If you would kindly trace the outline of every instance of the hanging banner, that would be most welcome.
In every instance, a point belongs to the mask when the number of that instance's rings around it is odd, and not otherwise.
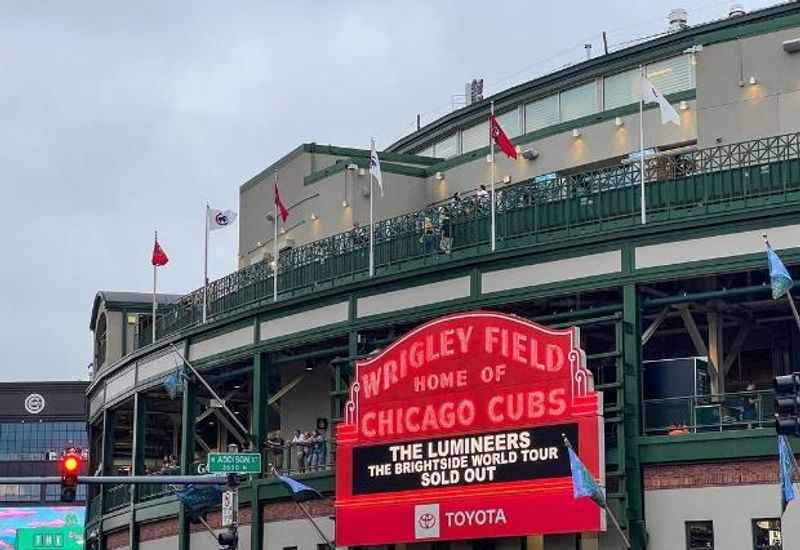
[[[567,436],[592,474],[603,483],[603,427],[601,396],[595,393],[576,328],[552,330],[512,315],[480,311],[443,317],[415,329],[372,358],[357,363],[345,411],[345,421],[337,427],[336,484],[336,546],[356,546],[606,530],[604,512],[590,499],[573,499],[568,455],[562,437]]]

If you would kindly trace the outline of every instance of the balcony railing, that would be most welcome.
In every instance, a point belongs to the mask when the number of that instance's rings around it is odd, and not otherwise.
[[[764,428],[774,426],[774,391],[764,391],[729,393],[714,395],[681,397],[643,401],[642,411],[644,431],[645,435],[681,435],[692,433]]]
[[[130,504],[130,485],[124,484],[112,485],[107,489],[104,498],[104,513],[112,512],[124,508]]]
[[[800,134],[796,133],[647,159],[645,165],[647,220],[652,223],[800,200]],[[545,182],[538,178],[502,188],[496,192],[497,246],[501,249],[639,225],[640,207],[640,168],[636,162],[569,175],[557,176]],[[469,250],[490,243],[490,203],[487,195],[469,194],[457,201],[447,201],[375,224],[375,265],[378,270],[398,271],[462,256]],[[279,259],[278,289],[280,294],[306,292],[350,282],[367,274],[369,228],[361,227],[281,252]],[[272,269],[266,259],[208,284],[208,314],[213,319],[258,303],[272,301]],[[199,289],[181,298],[177,304],[162,308],[157,327],[159,338],[201,321],[203,290]],[[450,254],[442,254],[441,241],[448,219],[453,236]],[[141,345],[149,343],[151,330],[141,330]]]
[[[94,497],[88,502],[87,511],[87,523],[90,523],[101,517],[102,513],[101,508],[101,495],[99,494]]]

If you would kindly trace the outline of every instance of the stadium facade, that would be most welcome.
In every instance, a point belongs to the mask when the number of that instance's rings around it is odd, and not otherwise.
[[[234,444],[261,449],[266,461],[321,491],[325,498],[309,502],[310,512],[329,539],[346,532],[335,520],[347,502],[333,503],[352,489],[335,475],[336,433],[346,433],[357,361],[392,352],[425,323],[478,311],[534,323],[552,332],[576,326],[577,342],[602,407],[599,457],[588,465],[605,485],[608,503],[634,548],[800,548],[799,510],[791,504],[781,522],[771,384],[773,376],[800,370],[800,337],[785,300],[771,300],[763,237],[765,233],[794,274],[800,255],[800,4],[790,3],[694,26],[676,22],[669,33],[580,63],[472,103],[409,134],[380,153],[385,195],[375,197],[376,274],[368,274],[369,150],[304,143],[240,187],[239,270],[208,285],[208,322],[202,323],[203,290],[160,299],[156,341],[152,343],[148,296],[98,292],[90,323],[95,339],[94,377],[88,389],[92,471],[150,473],[167,470],[195,473],[208,452]],[[87,541],[103,549],[216,548],[216,543],[195,524],[169,489],[155,485],[131,491],[125,485],[93,490],[87,508]],[[266,473],[241,487],[240,545],[254,549],[313,549],[323,542],[276,478]],[[584,527],[461,540],[430,536],[382,540],[396,526],[367,522],[347,534],[398,548],[622,548],[620,534],[587,516]],[[678,110],[681,125],[662,124],[655,105],[644,111],[646,226],[640,221],[639,67]],[[518,158],[495,157],[497,249],[491,252],[488,199],[478,189],[492,174],[487,140],[490,99],[502,125],[520,152]],[[246,434],[193,376],[179,390],[164,381],[182,364],[176,349],[196,367],[247,430]],[[278,235],[279,257],[273,258],[273,188],[276,177],[289,214]],[[552,514],[548,525],[577,514],[579,504],[560,501],[556,509],[529,509],[531,515]],[[273,301],[273,267],[278,264],[278,299]],[[419,516],[419,526],[429,529],[432,516]],[[209,514],[211,526],[220,526],[219,513]],[[441,356],[432,346],[428,358]]]

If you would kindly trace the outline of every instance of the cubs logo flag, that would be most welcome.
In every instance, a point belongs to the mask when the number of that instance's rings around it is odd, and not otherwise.
[[[280,197],[277,182],[275,182],[274,187],[274,202],[276,210],[279,214],[282,221],[286,223],[289,213],[287,209],[283,203]]]
[[[497,121],[496,117],[490,115],[490,120],[491,136],[495,143],[509,158],[516,159],[517,155],[516,149]]]
[[[156,239],[154,242],[154,244],[151,261],[152,265],[156,267],[164,266],[168,263],[169,259],[168,257],[161,247]]]
[[[641,80],[641,85],[642,99],[645,104],[655,103],[659,106],[662,125],[670,122],[676,125],[680,126],[681,122],[679,114],[663,95],[644,75]]]
[[[208,211],[208,226],[210,231],[221,229],[229,226],[237,219],[237,213],[231,210],[221,210],[209,208]]]

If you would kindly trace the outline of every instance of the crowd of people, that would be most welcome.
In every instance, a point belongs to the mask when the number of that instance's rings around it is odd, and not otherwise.
[[[325,469],[327,463],[328,445],[325,430],[318,429],[311,431],[296,430],[288,443],[282,438],[279,431],[274,431],[270,433],[265,443],[268,459],[269,467],[281,472],[286,468],[300,473]]]

